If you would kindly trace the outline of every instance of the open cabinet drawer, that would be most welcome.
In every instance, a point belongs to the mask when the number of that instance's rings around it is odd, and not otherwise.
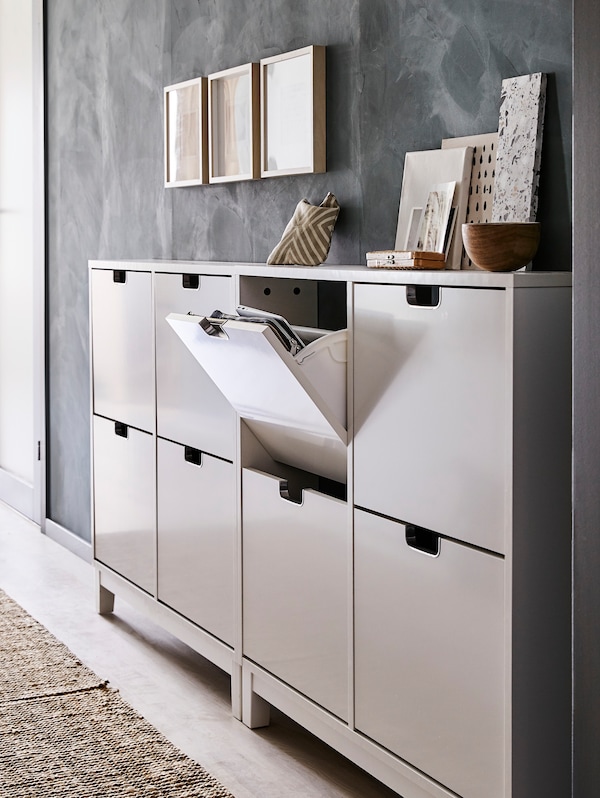
[[[169,313],[168,322],[234,408],[247,423],[274,459],[344,482],[346,478],[346,462],[347,330],[325,334],[293,356],[265,323],[230,320],[223,323],[218,334],[208,334],[202,326],[203,317]]]

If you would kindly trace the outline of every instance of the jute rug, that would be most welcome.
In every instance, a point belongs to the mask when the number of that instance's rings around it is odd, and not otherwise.
[[[60,642],[0,589],[0,797],[12,798],[233,798],[230,793],[200,766],[177,749],[151,725],[140,716],[111,688],[84,665]]]

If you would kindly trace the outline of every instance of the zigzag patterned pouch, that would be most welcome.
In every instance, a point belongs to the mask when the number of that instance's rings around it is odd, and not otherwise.
[[[322,203],[318,206],[311,205],[307,199],[303,199],[298,203],[292,218],[286,227],[280,241],[268,257],[267,264],[272,265],[293,265],[316,266],[325,261],[329,252],[333,230],[341,208],[336,198],[332,193],[328,193]]]

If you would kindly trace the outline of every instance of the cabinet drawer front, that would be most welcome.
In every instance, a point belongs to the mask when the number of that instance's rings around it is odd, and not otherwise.
[[[94,412],[149,432],[154,432],[155,421],[154,357],[151,274],[144,272],[117,272],[94,269],[90,272],[91,286],[91,304],[93,379],[93,404]]]
[[[230,460],[235,456],[235,413],[230,404],[181,341],[165,319],[169,313],[194,313],[202,316],[208,315],[217,309],[229,313],[233,311],[233,293],[232,278],[225,276],[159,274],[155,274],[157,405],[157,431],[160,436],[192,446]]]
[[[407,545],[406,526],[362,511],[355,511],[355,698],[356,728],[465,798],[503,797],[504,739],[504,559],[446,540],[440,540],[439,556],[431,556]]]
[[[115,422],[95,416],[93,422],[94,448],[94,557],[151,594],[155,593],[156,574],[155,495],[155,441],[152,435],[124,425],[116,426]]]
[[[244,470],[243,475],[243,654],[342,719],[347,719],[348,693],[348,523],[346,503],[310,490],[304,490],[302,506],[281,498],[278,478],[250,470]]]
[[[233,645],[234,585],[236,510],[235,470],[232,464],[159,438],[158,446],[158,598],[229,645]]]
[[[406,286],[355,286],[354,382],[355,386],[355,446],[354,451],[355,503],[362,507],[457,538],[494,551],[503,552],[510,480],[510,391],[507,349],[506,296],[503,290],[440,287],[439,304],[431,306],[410,305]]]

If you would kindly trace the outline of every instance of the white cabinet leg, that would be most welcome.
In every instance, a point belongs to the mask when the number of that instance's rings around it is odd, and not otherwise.
[[[96,569],[95,574],[95,587],[96,609],[97,613],[101,615],[110,614],[113,612],[115,595],[101,584],[100,572]]]
[[[253,674],[248,671],[243,671],[242,678],[242,722],[251,729],[268,726],[270,722],[270,704],[253,692]]]
[[[231,695],[232,715],[238,720],[242,720],[242,668],[240,664],[234,663],[232,667],[231,680]]]

